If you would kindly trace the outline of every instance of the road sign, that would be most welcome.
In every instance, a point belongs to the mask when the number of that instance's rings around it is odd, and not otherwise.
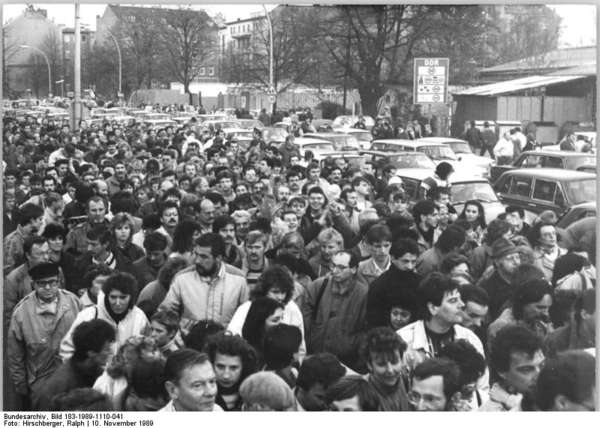
[[[275,95],[270,95],[269,97],[269,101],[271,104],[275,103],[276,99]]]
[[[440,103],[444,104],[448,102],[448,82],[449,62],[449,58],[414,58],[414,85],[413,94],[414,104],[425,104]]]

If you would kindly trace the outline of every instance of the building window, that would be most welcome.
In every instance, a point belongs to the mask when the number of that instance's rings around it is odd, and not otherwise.
[[[82,35],[81,38],[82,42],[86,42],[86,36]]]
[[[208,70],[208,75],[210,76],[214,76],[214,67],[209,67]]]
[[[199,71],[199,75],[201,76],[205,76],[205,67],[201,67]]]

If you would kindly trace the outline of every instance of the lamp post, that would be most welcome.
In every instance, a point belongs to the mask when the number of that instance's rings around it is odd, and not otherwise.
[[[271,115],[273,112],[273,107],[275,99],[276,93],[274,86],[273,53],[273,31],[272,22],[269,14],[267,10],[265,5],[263,3],[263,7],[269,28],[269,85],[270,107]]]
[[[51,70],[50,63],[48,58],[46,54],[40,49],[36,47],[23,44],[25,45],[20,45],[20,48],[29,48],[34,50],[40,53],[44,58],[47,64],[48,72],[48,88],[49,96],[52,92],[52,87]]]
[[[106,30],[106,31],[110,37],[111,37],[115,44],[117,49],[118,61],[118,91],[119,97],[122,92],[122,60],[120,48],[116,38],[115,37],[109,30]]]

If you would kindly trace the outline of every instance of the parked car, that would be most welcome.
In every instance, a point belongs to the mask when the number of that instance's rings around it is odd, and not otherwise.
[[[350,128],[359,121],[360,116],[342,115],[336,117],[333,121],[332,128]],[[366,129],[370,131],[374,127],[375,123],[374,119],[370,116],[362,115],[365,120]]]
[[[316,161],[322,159],[322,154],[328,152],[336,152],[334,145],[330,142],[326,140],[314,138],[303,137],[299,137],[294,139],[294,144],[298,149],[300,153],[301,157],[304,157],[306,151],[308,150],[312,151],[315,156]]]
[[[508,170],[522,168],[559,168],[567,170],[576,170],[581,167],[588,166],[596,168],[596,159],[594,155],[586,153],[563,151],[542,150],[540,151],[527,151],[522,153],[515,159],[511,165],[495,165],[491,167],[490,176],[491,181],[494,182],[499,178],[502,173]]]
[[[596,202],[585,202],[580,204],[575,205],[569,208],[558,221],[556,225],[559,228],[565,229],[573,223],[583,218],[596,216],[597,212],[596,206]]]
[[[282,128],[270,127],[266,127],[262,129],[262,134],[263,138],[267,144],[272,143],[279,144],[284,143],[286,138],[290,134],[286,130]]]
[[[333,165],[337,159],[344,159],[349,167],[354,168],[359,168],[365,164],[368,159],[362,155],[358,152],[352,151],[336,151],[332,152],[324,152],[320,153],[320,164],[321,168]]]
[[[592,202],[596,200],[596,175],[590,173],[570,170],[550,168],[527,168],[510,170],[503,173],[498,180],[494,183],[494,187],[501,201],[507,205],[513,205],[523,208],[526,213],[526,220],[530,222],[539,214],[546,210],[553,210],[559,217],[563,214],[572,206],[586,202]]]
[[[432,173],[435,169],[436,165],[426,154],[419,152],[387,152],[368,150],[361,150],[359,153],[375,163],[377,169],[381,169],[388,164],[392,164],[397,169],[409,169],[413,168],[426,169]]]
[[[467,171],[463,172],[459,171],[450,176],[451,190],[451,203],[458,213],[462,212],[465,202],[469,200],[477,200],[483,204],[486,221],[489,222],[505,211],[505,207],[498,197],[487,179],[480,177],[475,177]],[[417,198],[419,188],[422,181],[431,175],[431,170],[414,168],[398,170],[396,175],[402,179],[403,186],[407,193],[413,200]]]
[[[358,141],[361,149],[368,150],[371,148],[371,143],[373,140],[373,136],[371,132],[366,130],[361,129],[349,128],[338,128],[333,131],[347,134],[355,137]]]
[[[494,162],[494,160],[488,157],[480,156],[472,152],[471,148],[466,140],[444,137],[427,137],[416,140],[418,141],[429,142],[439,144],[445,144],[451,147],[451,148],[456,155],[458,160],[466,166],[470,168],[472,166],[478,169],[485,169],[487,174],[483,175],[489,178],[491,166]]]
[[[333,132],[331,133],[308,133],[304,134],[304,137],[311,138],[315,138],[330,141],[334,145],[335,149],[339,151],[344,150],[357,150],[361,148],[358,140],[354,137],[348,134],[342,133]]]
[[[264,124],[260,121],[256,119],[236,119],[239,123],[240,128],[242,128],[252,130],[255,128],[262,129],[264,128]]]

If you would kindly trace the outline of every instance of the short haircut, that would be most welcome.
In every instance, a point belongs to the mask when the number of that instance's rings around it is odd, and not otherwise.
[[[448,274],[456,267],[462,264],[470,265],[469,261],[467,257],[459,253],[455,252],[450,252],[443,257],[440,269],[442,273]]]
[[[540,301],[545,295],[553,295],[552,290],[548,282],[543,279],[533,279],[519,285],[514,292],[512,300],[512,308],[513,316],[518,320],[522,319],[524,307],[529,304]]]
[[[505,210],[506,215],[507,214],[518,213],[518,214],[522,220],[523,219],[525,218],[525,212],[523,208],[522,207],[514,206],[507,206]]]
[[[341,250],[337,252],[333,255],[336,256],[342,254],[348,255],[350,259],[349,262],[349,267],[351,268],[355,268],[359,265],[360,261],[361,261],[359,256],[354,252],[353,252],[346,250]]]
[[[102,202],[103,205],[106,210],[108,208],[108,204],[106,200],[106,199],[101,196],[97,195],[94,195],[89,198],[86,203],[86,210],[89,210],[90,205],[92,202],[95,203]]]
[[[431,189],[428,193],[428,197],[434,201],[437,201],[440,197],[442,195],[446,195],[450,196],[451,193],[449,188],[445,187],[438,187]]]
[[[268,241],[268,237],[263,233],[262,232],[257,230],[254,230],[249,232],[246,238],[246,247],[254,244],[259,241],[263,244],[264,247],[266,247]]]
[[[155,251],[165,251],[167,247],[168,243],[166,236],[159,232],[154,231],[150,233],[145,236],[143,244],[144,248],[147,253]]]
[[[343,377],[338,381],[326,389],[326,401],[330,404],[334,401],[339,401],[349,399],[358,396],[358,400],[361,411],[378,411],[380,404],[379,396],[374,388],[363,376],[357,375],[349,375]]]
[[[410,238],[399,238],[394,241],[390,250],[390,255],[396,259],[401,257],[408,253],[417,256],[419,255],[419,250],[418,245],[416,241]]]
[[[160,310],[152,316],[150,321],[156,322],[162,325],[166,328],[169,333],[172,333],[178,331],[179,327],[180,318],[177,313],[171,310]]]
[[[484,373],[486,369],[486,362],[484,357],[478,352],[474,346],[465,339],[459,339],[445,345],[438,354],[439,357],[444,357],[453,361],[459,366],[461,374],[461,386],[476,382]]]
[[[166,361],[164,373],[165,380],[178,384],[181,379],[183,372],[187,369],[197,365],[210,364],[209,358],[207,354],[191,349],[180,349],[170,354]]]
[[[110,398],[105,394],[90,387],[85,388],[76,388],[59,394],[52,400],[53,404],[52,411],[90,411],[94,412],[107,411],[113,411],[114,409]]]
[[[197,238],[195,242],[195,246],[204,247],[210,247],[212,256],[216,258],[217,257],[225,257],[225,242],[222,236],[217,233],[206,233]]]
[[[460,287],[459,290],[461,297],[462,301],[466,304],[469,302],[473,302],[480,305],[485,306],[489,306],[489,296],[486,290],[479,286],[471,284],[467,284]]]
[[[45,226],[42,236],[47,239],[51,239],[59,237],[64,241],[67,233],[66,229],[60,224],[56,223],[50,223]]]
[[[413,207],[413,216],[415,223],[420,224],[420,219],[422,215],[431,215],[434,211],[438,209],[434,202],[430,200],[419,200]]]
[[[383,354],[387,359],[391,359],[395,358],[395,351],[399,353],[400,358],[402,358],[407,348],[406,342],[390,327],[375,327],[367,332],[362,349],[362,354],[364,361],[370,361],[371,357],[371,354]]]
[[[169,209],[176,209],[178,214],[180,213],[179,207],[177,203],[173,201],[165,201],[160,204],[159,212],[161,217],[164,215],[164,212]]]
[[[83,322],[76,327],[73,332],[72,337],[74,352],[72,357],[73,361],[83,361],[87,359],[89,351],[99,353],[106,344],[116,341],[116,334],[115,330],[107,321],[97,318],[92,320]]]
[[[279,265],[274,265],[266,268],[258,279],[256,284],[251,293],[254,298],[259,297],[266,297],[270,289],[276,288],[284,292],[286,296],[285,301],[286,305],[291,299],[294,291],[294,281],[287,268]]]
[[[269,370],[280,370],[292,365],[294,358],[294,354],[297,353],[302,342],[302,333],[299,327],[282,323],[269,328],[265,333],[262,350],[265,363]]]
[[[580,404],[593,397],[595,381],[595,357],[582,350],[571,350],[559,354],[556,358],[547,360],[538,377],[536,387],[536,403],[540,410],[544,411],[548,411],[553,409],[556,397],[562,395],[574,403]]]
[[[543,346],[541,339],[531,331],[525,327],[517,325],[509,325],[500,329],[491,342],[490,351],[490,363],[497,373],[507,372],[510,368],[511,354],[517,352],[522,352],[532,357],[537,351],[541,351]]]
[[[214,205],[226,205],[227,203],[223,196],[221,194],[214,192],[209,192],[205,195],[205,199],[207,199],[211,201]]]
[[[460,370],[458,365],[452,360],[445,358],[431,358],[425,360],[415,367],[413,374],[413,379],[423,380],[433,376],[442,376],[443,380],[443,388],[445,397],[449,401],[455,393],[459,392],[461,387],[460,378]]]
[[[438,272],[432,272],[423,279],[419,285],[417,291],[421,305],[422,314],[421,315],[425,320],[429,320],[432,315],[429,310],[428,303],[432,303],[435,307],[441,305],[445,295],[455,290],[458,290],[458,285],[453,282],[449,277]]]
[[[188,333],[184,338],[185,347],[199,351],[203,350],[209,337],[226,329],[223,325],[212,320],[200,320],[191,327]]]
[[[83,280],[82,284],[84,288],[89,290],[92,287],[94,279],[95,279],[99,276],[108,276],[115,272],[113,271],[114,270],[103,264],[99,264],[90,266],[86,272],[84,273]]]
[[[226,215],[215,217],[212,228],[213,232],[213,233],[217,233],[227,225],[231,225],[235,227],[235,223],[234,219],[230,216]]]
[[[384,241],[391,242],[392,240],[392,234],[388,226],[384,224],[377,223],[371,226],[368,230],[364,237],[365,241],[370,244],[375,244],[375,243]]]
[[[31,203],[25,203],[18,211],[18,223],[20,226],[24,226],[28,225],[31,221],[39,218],[44,215],[44,210],[38,205]]]
[[[344,241],[342,236],[336,229],[329,227],[330,228],[325,228],[320,231],[318,235],[318,240],[319,244],[326,244],[332,242],[337,244],[342,249],[344,245]]]
[[[249,345],[245,339],[238,335],[231,335],[224,331],[221,331],[207,337],[206,344],[204,350],[208,355],[211,362],[214,366],[217,354],[240,357],[242,364],[242,372],[239,383],[251,374],[258,370],[258,358],[254,349]]]
[[[110,230],[103,224],[99,224],[94,226],[86,232],[86,236],[88,240],[94,241],[98,241],[102,244],[106,244],[112,242],[112,234]]]
[[[45,237],[41,236],[33,235],[35,236],[30,236],[28,237],[24,240],[23,249],[24,254],[31,254],[31,251],[34,245],[40,246],[47,243],[47,239]]]
[[[464,230],[457,226],[450,225],[441,233],[434,245],[443,253],[447,253],[454,249],[463,245],[466,239],[466,235]]]
[[[296,385],[301,389],[307,391],[317,384],[321,384],[325,389],[339,380],[347,372],[336,356],[330,353],[325,352],[308,356],[304,359],[300,367],[296,381]]]
[[[511,230],[511,226],[506,220],[500,219],[494,219],[489,223],[487,227],[487,231],[485,239],[485,243],[491,246],[497,239],[502,238],[505,234]]]

